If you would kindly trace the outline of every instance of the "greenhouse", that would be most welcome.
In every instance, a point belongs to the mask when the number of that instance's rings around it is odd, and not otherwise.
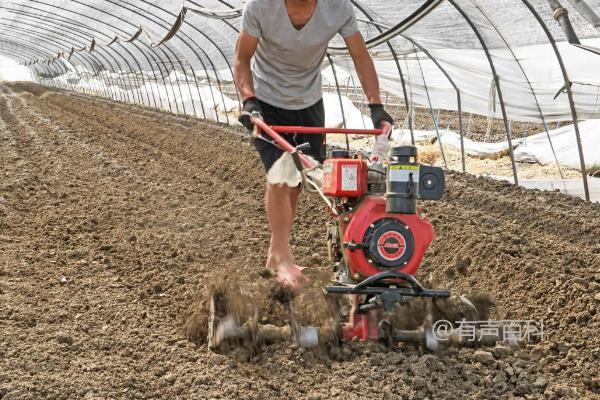
[[[2,0],[0,8],[0,399],[219,398],[383,398],[387,399],[498,398],[592,398],[599,395],[600,203],[600,0],[179,0]],[[333,36],[319,65],[324,124],[271,122],[247,106],[257,97],[245,94],[239,66],[250,3],[281,4],[295,29],[293,8],[314,4],[314,14],[348,2],[375,69],[383,118],[374,117],[372,87],[347,36]],[[291,207],[285,242],[305,283],[290,298],[276,293],[282,270],[269,267],[277,245],[270,189],[273,177],[259,147],[272,144],[289,159],[303,193]],[[318,162],[308,156],[311,146],[295,141],[313,127],[324,135],[328,155]],[[497,341],[473,344],[456,336],[474,319],[473,335],[481,334],[495,321]],[[251,69],[257,81],[257,63],[270,42],[262,36]],[[439,321],[453,322],[445,336],[430,344]],[[397,265],[386,252],[390,241],[404,249]],[[519,340],[507,340],[506,332],[519,325]],[[377,150],[384,135],[386,148],[379,167]],[[368,224],[352,226],[363,211]],[[282,70],[300,61],[281,59]],[[254,126],[253,134],[245,130],[244,115]],[[339,291],[349,303],[329,299]],[[535,324],[535,340],[523,332]],[[357,179],[356,188],[348,189],[348,180]]]

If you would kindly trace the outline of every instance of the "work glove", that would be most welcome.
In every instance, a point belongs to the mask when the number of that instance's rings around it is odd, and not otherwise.
[[[394,124],[394,120],[384,109],[383,104],[369,104],[368,108],[369,107],[371,111],[371,118],[375,129],[382,129],[381,123],[384,121],[388,122],[392,125]]]
[[[261,114],[262,110],[259,102],[256,97],[252,96],[247,98],[243,100],[243,106],[241,114],[237,120],[252,133],[254,126],[251,120],[251,116],[255,113]]]

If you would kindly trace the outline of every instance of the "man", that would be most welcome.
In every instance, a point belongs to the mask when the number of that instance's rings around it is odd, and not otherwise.
[[[372,119],[376,129],[384,121],[394,124],[392,118],[385,112],[381,103],[378,80],[374,65],[357,25],[355,14],[349,0],[249,0],[243,11],[242,28],[237,41],[234,63],[235,82],[243,99],[243,110],[239,121],[250,130],[254,129],[250,120],[250,113],[258,112],[268,125],[324,126],[324,111],[322,98],[320,69],[330,40],[338,33],[344,38],[369,104]],[[256,140],[255,145],[267,172],[267,186],[265,198],[267,218],[272,232],[266,268],[276,272],[278,282],[283,286],[295,289],[306,284],[307,280],[301,272],[303,268],[294,264],[289,238],[300,192],[301,178],[289,155],[266,141]],[[324,135],[303,135],[290,133],[283,136],[295,146],[306,142],[310,143],[311,150],[307,153],[319,161],[324,159]]]

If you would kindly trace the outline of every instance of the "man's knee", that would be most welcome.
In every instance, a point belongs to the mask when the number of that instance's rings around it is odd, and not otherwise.
[[[288,196],[300,192],[300,188],[299,186],[291,187],[286,184],[267,184],[267,192],[275,195]]]

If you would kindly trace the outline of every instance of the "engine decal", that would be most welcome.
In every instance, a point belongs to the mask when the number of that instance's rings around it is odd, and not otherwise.
[[[406,241],[403,235],[396,231],[391,230],[385,233],[380,237],[377,243],[377,247],[381,256],[387,260],[392,261],[397,260],[403,256],[406,250]]]
[[[419,180],[420,169],[419,166],[405,165],[391,165],[389,168],[389,173],[390,181],[395,182],[410,182],[410,175],[412,175],[412,182],[418,182]]]
[[[350,191],[357,190],[358,186],[358,167],[355,165],[343,165],[342,168],[342,174],[341,172],[342,178],[341,189],[344,191]]]

